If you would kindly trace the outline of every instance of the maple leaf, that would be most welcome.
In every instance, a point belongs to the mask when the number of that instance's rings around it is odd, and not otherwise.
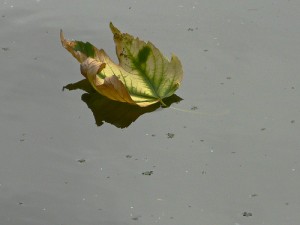
[[[86,77],[96,91],[110,99],[121,102],[125,102],[134,105],[145,107],[153,104],[159,102],[164,105],[163,99],[173,95],[178,88],[183,78],[183,72],[180,60],[174,54],[169,61],[151,42],[145,42],[126,33],[122,33],[110,22],[110,27],[113,34],[116,47],[116,53],[119,61],[119,65],[113,62],[103,49],[98,49],[88,42],[76,41],[70,41],[65,39],[61,29],[60,37],[63,47],[67,49],[81,64],[81,74]]]

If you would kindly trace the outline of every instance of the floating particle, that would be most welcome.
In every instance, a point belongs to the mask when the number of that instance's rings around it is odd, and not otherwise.
[[[85,163],[87,161],[84,159],[80,159],[76,161],[80,163]]]
[[[143,172],[142,175],[145,175],[149,176],[153,174],[153,171],[145,171],[147,172]]]
[[[249,217],[253,215],[252,214],[251,212],[243,212],[243,214],[241,214],[245,217]]]
[[[170,138],[174,138],[175,134],[173,133],[167,133],[167,137]]]

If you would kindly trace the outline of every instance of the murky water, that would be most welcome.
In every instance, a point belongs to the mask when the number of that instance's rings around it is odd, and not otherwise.
[[[274,225],[298,225],[300,220],[300,164],[300,109],[299,98],[300,80],[299,75],[300,29],[298,25],[300,5],[297,1],[236,1],[232,0],[204,1],[91,1],[25,0],[1,0],[0,5],[0,63],[1,67],[0,97],[1,101],[0,114],[0,223],[4,225],[82,225],[167,224]],[[111,20],[122,31],[153,41],[168,57],[172,51],[182,60],[185,74],[183,83],[177,93],[184,100],[165,109],[154,109],[140,114],[122,130],[108,119],[95,118],[93,109],[88,103],[91,98],[80,90],[62,91],[63,86],[82,80],[77,62],[60,46],[59,31],[62,27],[67,37],[90,42],[105,50],[116,60],[113,41],[108,25]]]

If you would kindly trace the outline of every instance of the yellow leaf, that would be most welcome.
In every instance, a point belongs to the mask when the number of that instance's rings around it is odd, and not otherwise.
[[[144,107],[161,101],[164,106],[163,99],[172,95],[180,85],[183,75],[181,63],[177,57],[173,54],[170,61],[162,55],[158,49],[151,43],[142,41],[128,34],[121,33],[111,22],[110,27],[114,36],[114,40],[116,45],[116,52],[119,60],[119,64],[115,64],[108,56],[103,49],[98,49],[88,42],[74,41],[65,40],[62,30],[61,33],[61,40],[62,44],[81,64],[81,72],[89,81],[96,91],[105,96],[113,100],[127,103]]]

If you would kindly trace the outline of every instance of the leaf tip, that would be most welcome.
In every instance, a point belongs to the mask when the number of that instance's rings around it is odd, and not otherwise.
[[[63,46],[65,46],[64,42],[65,43],[64,33],[63,35],[63,31],[64,30],[60,29],[60,39]]]
[[[109,24],[111,30],[113,34],[120,33],[120,31],[114,26],[112,22],[110,22],[110,26]]]

